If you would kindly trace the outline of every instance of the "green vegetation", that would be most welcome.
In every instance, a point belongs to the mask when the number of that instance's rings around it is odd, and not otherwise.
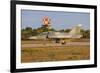
[[[54,31],[56,30],[52,29],[54,28],[50,29],[43,27],[42,27],[35,29],[30,28],[32,27],[26,27],[26,28],[21,30],[22,34],[21,32],[22,38],[22,40],[26,39],[31,36],[35,36],[43,32]]]
[[[81,29],[81,34],[84,36],[81,38],[90,38],[90,30],[87,30]]]

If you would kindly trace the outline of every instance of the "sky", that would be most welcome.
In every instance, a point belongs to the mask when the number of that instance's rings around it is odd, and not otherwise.
[[[22,29],[28,27],[32,27],[34,29],[38,28],[42,26],[42,21],[43,17],[47,16],[48,17],[51,19],[51,24],[52,28],[57,29],[55,30],[68,29],[69,28],[70,29],[78,25],[79,24],[81,24],[83,29],[89,29],[90,27],[90,13],[78,12],[66,12],[56,11],[58,12],[54,11],[46,11],[32,10],[21,10],[21,23]]]

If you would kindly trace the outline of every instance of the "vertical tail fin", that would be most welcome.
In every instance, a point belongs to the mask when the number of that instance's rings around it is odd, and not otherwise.
[[[80,24],[78,25],[72,29],[69,33],[70,34],[80,34],[81,32],[80,33],[81,29],[81,26],[83,25]]]

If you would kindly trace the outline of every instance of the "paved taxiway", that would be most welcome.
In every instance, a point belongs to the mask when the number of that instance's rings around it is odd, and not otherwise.
[[[24,43],[20,46],[23,48],[27,48],[34,47],[32,48],[37,47],[52,47],[57,46],[55,47],[60,47],[73,46],[86,46],[87,44],[87,46],[91,44],[88,42],[67,42],[66,44],[56,43],[48,43],[50,44],[46,43],[41,43],[37,44],[33,43]]]

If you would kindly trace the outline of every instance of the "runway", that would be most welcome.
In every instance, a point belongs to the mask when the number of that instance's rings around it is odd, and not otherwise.
[[[39,47],[61,47],[74,46],[89,46],[91,44],[88,42],[67,42],[66,44],[56,43],[37,43],[39,44],[31,43],[24,43],[20,46],[23,48],[29,48],[34,47],[32,48]]]

